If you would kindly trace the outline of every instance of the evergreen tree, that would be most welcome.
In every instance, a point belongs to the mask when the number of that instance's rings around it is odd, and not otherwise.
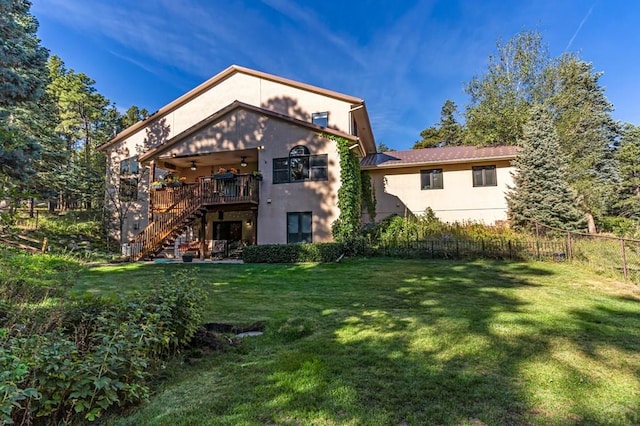
[[[604,93],[604,88],[598,83],[602,73],[593,71],[592,64],[583,61],[572,54],[563,55],[551,71],[549,80],[554,82],[553,95],[550,99],[560,144],[560,149],[568,160],[569,173],[568,180],[578,197],[578,206],[585,216],[590,233],[596,233],[595,219],[607,214],[609,207],[614,203],[615,189],[618,180],[614,149],[620,134],[619,125],[612,117],[613,106],[607,99]]]
[[[129,107],[122,117],[120,119],[120,126],[118,132],[133,125],[134,124],[148,117],[150,113],[144,108],[140,109],[140,108],[134,105]]]
[[[0,57],[0,106],[8,106],[36,100],[43,94],[46,83],[46,63],[49,52],[41,46],[36,34],[38,26],[37,20],[30,13],[30,2],[26,0],[1,0],[0,5]]]
[[[85,74],[66,69],[62,60],[54,54],[48,64],[51,82],[46,91],[56,104],[58,117],[56,132],[65,145],[65,168],[61,177],[65,183],[58,188],[61,208],[94,207],[104,201],[104,187],[105,165],[104,154],[94,149],[111,138],[119,125],[120,116],[108,100],[97,92],[94,86],[95,82]]]
[[[441,110],[441,116],[440,121],[437,126],[432,126],[425,129],[420,133],[422,139],[414,144],[413,149],[417,149],[424,148],[442,146],[452,146],[461,145],[463,141],[463,128],[454,117],[457,112],[457,108],[456,103],[450,100],[446,100]]]
[[[441,110],[440,130],[440,137],[446,146],[456,146],[462,144],[463,130],[462,126],[457,121],[455,117],[457,113],[457,105],[451,100],[447,99],[444,104]]]
[[[0,199],[17,203],[28,195],[29,181],[36,172],[35,161],[40,157],[41,149],[39,141],[42,135],[35,119],[40,113],[37,102],[43,94],[43,89],[47,82],[46,63],[48,51],[40,46],[36,33],[38,25],[36,20],[30,13],[30,2],[23,0],[1,0],[0,5],[0,78]]]
[[[617,159],[619,163],[620,183],[618,194],[618,200],[615,204],[615,211],[618,215],[637,220],[640,220],[640,127],[629,125],[625,130],[617,154]]]
[[[377,152],[386,152],[393,151],[393,149],[388,146],[384,143],[383,142],[379,142],[377,146]]]
[[[514,162],[516,169],[514,176],[514,186],[507,195],[509,218],[515,227],[529,230],[535,221],[557,228],[572,230],[579,228],[581,224],[581,216],[576,207],[574,194],[567,181],[566,159],[559,148],[558,138],[551,118],[546,110],[541,106],[534,106],[531,112],[531,117],[523,128],[523,137],[517,142],[521,147]]]

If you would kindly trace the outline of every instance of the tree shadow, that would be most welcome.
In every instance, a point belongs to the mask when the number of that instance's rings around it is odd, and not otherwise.
[[[208,366],[193,371],[196,377],[172,386],[213,386],[222,399],[218,402],[197,399],[171,413],[187,422],[197,421],[202,410],[224,423],[301,424],[561,424],[632,424],[640,406],[635,398],[640,372],[638,328],[640,317],[634,301],[627,301],[611,295],[612,306],[583,297],[575,299],[580,308],[563,308],[564,300],[549,308],[544,303],[561,289],[536,278],[553,275],[553,269],[531,264],[490,261],[401,261],[374,258],[350,260],[345,263],[317,265],[247,265],[210,270],[215,320],[245,322],[264,320],[268,323],[265,336],[244,343],[241,352],[206,361]],[[620,369],[629,383],[610,383]],[[279,327],[290,319],[293,325],[283,335]],[[212,265],[197,265],[203,273]],[[625,393],[610,393],[612,385]],[[563,289],[572,294],[571,284]],[[300,323],[306,329],[295,331]]]
[[[285,232],[287,212],[311,211],[313,215],[313,241],[327,241],[331,239],[331,224],[336,218],[337,190],[340,184],[339,159],[335,143],[310,126],[311,114],[298,104],[296,99],[284,96],[271,98],[262,104],[262,110],[239,103],[228,106],[226,110],[218,111],[205,120],[206,124],[187,132],[176,141],[165,155],[174,154],[178,157],[199,157],[198,163],[210,164],[221,154],[227,154],[226,161],[235,161],[231,164],[218,163],[214,166],[236,166],[242,155],[256,162],[257,169],[265,176],[260,186],[260,204],[258,208],[258,243],[282,242],[282,235],[276,236],[274,232]],[[311,155],[328,154],[327,179],[322,181],[303,180],[274,184],[273,158],[288,158],[291,150],[300,145],[307,146]],[[261,223],[276,224],[269,227],[260,227]],[[237,154],[237,158],[228,154]]]

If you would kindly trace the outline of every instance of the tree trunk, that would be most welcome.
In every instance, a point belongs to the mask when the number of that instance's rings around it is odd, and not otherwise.
[[[597,231],[594,218],[592,214],[590,213],[586,213],[586,217],[588,229],[588,233],[591,234],[595,234],[598,232]]]

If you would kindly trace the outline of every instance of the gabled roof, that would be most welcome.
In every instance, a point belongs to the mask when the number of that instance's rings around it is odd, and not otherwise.
[[[362,99],[285,78],[270,74],[235,65],[231,66],[173,101],[158,110],[145,119],[136,123],[120,132],[115,137],[98,148],[100,150],[104,150],[115,143],[124,139],[141,129],[147,126],[152,122],[168,114],[236,73],[241,73],[268,80],[300,89],[330,97],[350,103],[353,105],[365,105]]]
[[[452,163],[475,162],[491,160],[509,160],[515,158],[518,147],[514,146],[498,146],[486,147],[464,146],[429,148],[401,151],[393,151],[381,153],[369,154],[360,161],[361,169],[394,168]]]
[[[334,129],[322,127],[307,121],[301,120],[263,108],[258,107],[238,101],[234,102],[191,127],[180,133],[159,146],[154,148],[143,154],[138,159],[139,162],[144,162],[160,155],[186,138],[196,132],[217,121],[224,116],[237,109],[252,111],[265,116],[283,121],[321,133],[325,133],[345,138],[354,141],[359,140],[356,136],[339,131]]]

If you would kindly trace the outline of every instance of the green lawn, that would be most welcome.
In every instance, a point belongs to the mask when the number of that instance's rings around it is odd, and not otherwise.
[[[198,275],[210,297],[205,302],[207,321],[247,324],[261,319],[268,323],[265,336],[249,338],[237,349],[209,356],[194,364],[168,363],[165,378],[150,401],[124,417],[107,419],[109,424],[125,425],[158,424],[298,425],[549,424],[637,424],[640,420],[640,289],[601,278],[566,264],[359,259],[337,264],[315,265],[207,265],[197,264],[113,266],[89,269],[74,290],[106,293],[142,289],[175,270],[185,268]]]

